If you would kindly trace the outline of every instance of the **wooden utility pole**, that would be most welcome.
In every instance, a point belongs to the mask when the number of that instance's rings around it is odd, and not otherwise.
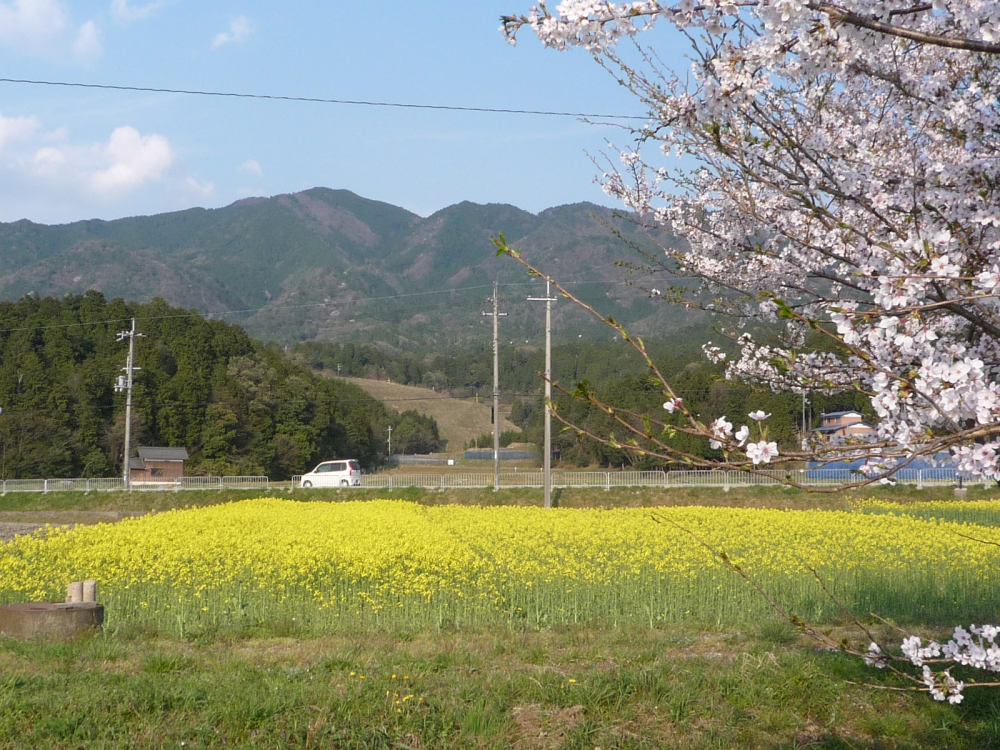
[[[494,465],[494,491],[499,491],[500,475],[500,461],[499,457],[500,445],[499,428],[500,424],[499,407],[499,348],[498,325],[499,317],[507,315],[499,312],[498,289],[498,282],[494,281],[492,298],[493,308],[492,314],[484,311],[483,315],[492,315],[493,319],[493,419]]]
[[[546,318],[545,329],[546,339],[545,362],[545,402],[544,425],[544,508],[552,508],[551,447],[551,380],[552,376],[551,365],[551,313],[552,305],[557,299],[551,296],[551,281],[546,278],[546,294],[544,298],[528,297],[528,301],[544,301],[546,305]]]

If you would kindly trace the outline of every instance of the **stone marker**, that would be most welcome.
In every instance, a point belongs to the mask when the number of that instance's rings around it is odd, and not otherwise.
[[[71,603],[25,603],[4,605],[0,606],[0,636],[15,638],[52,637],[63,638],[68,637],[101,627],[104,620],[104,606],[95,602],[73,602]]]
[[[67,591],[66,602],[68,603],[83,602],[83,582],[72,582],[67,587]]]
[[[82,583],[82,602],[96,602],[96,580],[87,580]]]

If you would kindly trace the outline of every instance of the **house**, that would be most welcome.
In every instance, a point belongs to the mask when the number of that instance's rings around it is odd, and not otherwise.
[[[139,447],[138,452],[138,457],[129,458],[129,476],[130,482],[154,482],[171,481],[182,478],[184,474],[184,462],[189,456],[187,449],[182,447]]]
[[[821,423],[819,427],[812,430],[825,440],[836,438],[862,440],[871,439],[875,434],[875,428],[863,422],[863,415],[857,411],[841,411],[821,414],[820,419]]]

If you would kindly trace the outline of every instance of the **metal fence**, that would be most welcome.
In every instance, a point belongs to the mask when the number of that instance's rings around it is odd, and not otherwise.
[[[268,477],[188,477],[158,481],[134,481],[130,483],[130,489],[136,491],[158,491],[240,489],[269,489],[272,485]],[[24,492],[104,491],[122,491],[126,489],[124,480],[120,478],[56,478],[45,479],[0,480],[0,494]]]
[[[834,486],[852,483],[862,478],[858,472],[842,470],[743,471],[626,471],[552,472],[552,485],[558,488],[589,488],[606,489],[632,487],[706,487],[723,488],[782,484],[788,482],[808,486]],[[495,483],[493,473],[453,473],[441,474],[419,473],[377,473],[361,475],[361,488],[390,490],[412,488],[435,489],[489,488]],[[137,491],[241,489],[245,490],[300,489],[302,475],[296,475],[288,482],[272,482],[267,476],[188,477],[164,481],[131,482],[131,489]],[[0,494],[23,492],[92,491],[125,490],[124,481],[119,478],[67,478],[63,479],[25,479],[0,481]],[[956,485],[960,481],[953,468],[901,469],[891,481],[915,486]],[[504,472],[499,475],[499,488],[542,488],[545,475],[540,471]],[[976,480],[985,486],[990,484],[989,480]]]

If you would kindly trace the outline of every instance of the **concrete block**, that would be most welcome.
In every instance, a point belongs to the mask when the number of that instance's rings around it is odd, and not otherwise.
[[[97,583],[93,580],[88,580],[83,582],[82,587],[82,602],[96,602],[96,589]]]
[[[67,593],[66,602],[68,603],[83,602],[83,582],[73,582],[67,585]]]
[[[12,638],[24,639],[31,638],[66,638],[100,628],[104,621],[104,605],[94,602],[73,602],[71,603],[24,603],[4,605],[0,606],[0,635]]]

